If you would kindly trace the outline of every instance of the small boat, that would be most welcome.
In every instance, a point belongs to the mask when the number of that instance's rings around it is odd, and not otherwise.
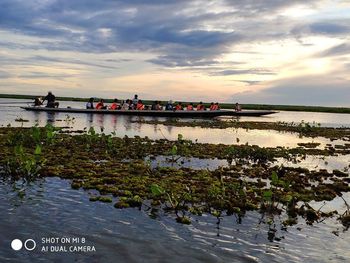
[[[77,113],[100,114],[128,115],[141,116],[168,117],[193,118],[198,117],[205,118],[209,118],[221,116],[252,116],[256,117],[276,113],[275,111],[247,110],[237,112],[232,110],[226,110],[204,111],[188,111],[184,110],[180,111],[170,111],[164,110],[160,111],[152,110],[100,110],[92,109],[66,108],[53,108],[33,106],[21,107],[28,111],[60,113]]]

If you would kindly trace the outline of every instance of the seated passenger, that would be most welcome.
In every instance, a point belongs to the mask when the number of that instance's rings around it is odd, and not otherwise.
[[[213,111],[219,110],[219,105],[216,101],[215,105],[213,102],[212,105],[210,106],[210,110]]]
[[[206,110],[205,107],[201,101],[197,106],[197,111],[202,111]]]
[[[161,106],[160,101],[154,101],[154,103],[152,105],[151,110],[162,110],[163,107]]]
[[[128,99],[123,103],[122,108],[122,110],[129,110],[130,106],[129,99]]]
[[[214,110],[215,105],[214,102],[211,102],[209,110],[211,111]]]
[[[240,103],[236,103],[235,106],[235,111],[237,111],[238,112],[242,110],[240,105],[238,104]]]
[[[178,102],[178,103],[175,108],[176,111],[181,110],[183,110],[183,107],[181,102]]]
[[[136,105],[136,110],[144,110],[145,108],[145,107],[141,100],[138,100],[137,104]]]
[[[100,102],[97,103],[96,108],[98,110],[107,109],[107,106],[104,105],[104,100],[102,99],[101,98]]]
[[[114,99],[114,101],[111,105],[109,109],[112,110],[119,110],[120,108],[120,104],[117,102],[119,102],[118,99]]]
[[[94,100],[94,98],[90,98],[86,105],[86,109],[94,109],[94,104],[93,106]]]
[[[174,106],[173,108],[173,101],[172,100],[168,101],[168,102],[165,107],[165,110],[173,110]]]
[[[41,106],[43,103],[42,99],[40,98],[42,97],[36,97],[34,100],[34,106]]]
[[[186,111],[193,111],[194,110],[193,103],[189,103],[191,104],[188,104],[186,109],[188,110]]]

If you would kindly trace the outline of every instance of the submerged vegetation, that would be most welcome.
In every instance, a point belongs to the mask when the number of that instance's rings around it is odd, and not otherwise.
[[[218,218],[218,223],[224,215],[234,215],[241,220],[247,211],[254,210],[259,211],[264,215],[283,215],[285,226],[296,224],[299,216],[304,218],[310,224],[331,216],[337,215],[341,223],[347,228],[349,227],[349,209],[341,215],[336,211],[324,212],[316,210],[309,205],[310,201],[329,201],[349,191],[349,174],[345,171],[336,170],[329,172],[325,170],[311,171],[307,169],[278,166],[274,163],[277,157],[296,162],[308,155],[326,155],[349,154],[349,145],[336,148],[315,149],[316,144],[306,144],[294,149],[278,148],[264,148],[252,145],[239,145],[205,144],[193,142],[179,135],[177,141],[161,140],[150,140],[149,138],[129,137],[120,138],[109,135],[96,133],[93,128],[84,133],[72,136],[48,124],[46,127],[18,128],[0,128],[0,145],[3,150],[0,154],[1,175],[10,180],[23,180],[29,182],[41,177],[57,176],[63,178],[72,179],[72,189],[93,189],[98,191],[100,195],[91,196],[90,201],[113,202],[117,209],[132,207],[144,208],[153,217],[163,212],[174,213],[177,223],[190,224],[192,215],[199,215],[209,213]],[[168,156],[170,162],[178,162],[179,157],[216,158],[227,160],[227,167],[221,167],[213,171],[206,169],[199,170],[158,166],[152,167],[149,161],[160,155]]]

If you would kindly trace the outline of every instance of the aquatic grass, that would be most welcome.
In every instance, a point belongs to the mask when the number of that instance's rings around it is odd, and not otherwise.
[[[209,213],[218,219],[218,224],[225,215],[233,215],[241,221],[247,211],[256,210],[268,216],[283,213],[289,216],[285,224],[290,225],[297,222],[297,217],[304,217],[311,223],[331,215],[318,212],[315,221],[310,220],[315,216],[306,205],[302,208],[296,204],[306,204],[312,200],[320,201],[331,200],[345,192],[350,191],[349,185],[344,174],[339,172],[313,171],[306,169],[279,166],[273,167],[273,157],[282,156],[289,158],[291,153],[296,155],[323,152],[319,149],[301,149],[261,148],[257,146],[243,145],[230,146],[198,143],[187,141],[180,135],[176,141],[162,140],[153,141],[148,138],[126,137],[121,138],[90,132],[73,136],[72,135],[55,133],[53,141],[48,134],[51,128],[37,129],[1,128],[0,145],[4,150],[1,154],[1,163],[12,155],[14,147],[8,141],[15,133],[32,134],[28,143],[23,135],[22,150],[18,150],[18,157],[22,154],[27,157],[45,157],[46,162],[42,164],[38,175],[43,177],[54,176],[71,179],[73,189],[93,189],[98,191],[101,196],[113,196],[118,199],[113,205],[117,208],[134,207],[148,209],[150,216],[154,217],[161,213],[174,214],[178,223],[189,223],[193,215]],[[215,157],[227,159],[229,153],[234,161],[233,165],[217,169],[213,171],[184,168],[151,167],[143,158],[150,155],[156,156],[166,153],[170,154],[174,144],[176,148],[176,155],[197,156],[202,158]],[[101,201],[99,197],[92,197],[92,201]],[[90,150],[85,147],[88,141]]]

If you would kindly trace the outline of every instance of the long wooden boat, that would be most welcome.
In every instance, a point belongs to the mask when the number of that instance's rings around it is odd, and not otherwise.
[[[101,114],[129,115],[140,116],[144,116],[167,117],[173,117],[190,118],[201,117],[208,118],[222,116],[261,116],[276,113],[275,111],[264,111],[256,110],[242,111],[238,112],[231,110],[202,111],[188,111],[184,110],[180,111],[168,111],[164,110],[160,111],[150,110],[100,110],[92,109],[66,108],[55,108],[39,107],[30,106],[26,107],[21,107],[28,111],[45,112],[49,112],[56,113],[54,112],[71,113],[78,113]]]

